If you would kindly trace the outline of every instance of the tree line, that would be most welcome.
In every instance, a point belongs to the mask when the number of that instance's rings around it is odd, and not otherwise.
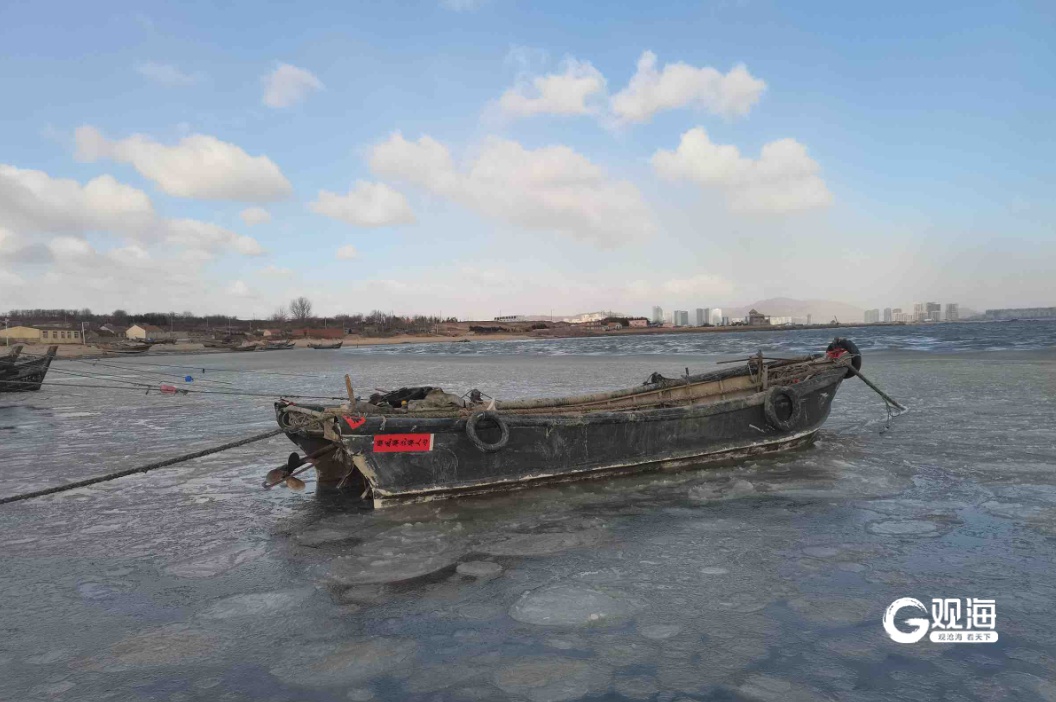
[[[66,323],[76,326],[83,322],[94,328],[109,324],[126,327],[135,324],[149,324],[165,329],[184,331],[206,331],[228,329],[232,331],[249,331],[264,327],[284,329],[325,327],[344,328],[352,332],[364,331],[388,333],[409,332],[428,332],[441,323],[456,323],[458,318],[423,315],[404,316],[375,310],[367,314],[343,314],[321,317],[314,314],[312,301],[302,295],[279,307],[268,319],[241,319],[225,315],[195,315],[192,311],[176,312],[149,312],[132,314],[121,308],[109,313],[93,313],[91,309],[11,309],[5,317],[10,326],[20,325]]]

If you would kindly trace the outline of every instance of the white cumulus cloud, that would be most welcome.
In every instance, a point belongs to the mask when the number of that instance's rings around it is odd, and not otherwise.
[[[529,116],[539,114],[570,115],[583,115],[597,112],[598,106],[589,102],[594,98],[604,94],[606,82],[603,76],[592,64],[570,58],[565,61],[563,72],[526,79],[517,86],[506,91],[499,100],[499,106],[505,114],[517,116]]]
[[[379,175],[412,184],[459,203],[487,217],[529,229],[554,231],[605,247],[615,246],[651,234],[655,228],[652,215],[637,188],[630,182],[611,178],[597,165],[567,146],[560,145],[529,149],[514,141],[490,137],[462,168],[457,167],[447,147],[427,135],[412,143],[397,132],[370,152],[370,166]]]
[[[743,64],[736,66],[725,74],[712,67],[697,68],[682,62],[668,64],[661,70],[657,70],[657,56],[646,50],[639,59],[636,73],[625,88],[611,97],[611,109],[618,121],[625,123],[646,123],[658,112],[692,106],[726,117],[743,116],[757,103],[766,87],[765,82],[752,76]]]
[[[207,135],[195,134],[182,138],[177,145],[164,145],[142,134],[119,140],[109,140],[93,126],[80,126],[75,133],[78,159],[89,162],[106,159],[129,163],[142,175],[156,183],[161,190],[173,196],[199,199],[265,202],[283,198],[290,194],[292,187],[275,163],[265,156],[251,156],[239,147]]]
[[[266,209],[259,207],[252,207],[240,211],[240,217],[244,224],[248,226],[253,226],[270,222],[272,218],[270,213]]]
[[[351,260],[357,258],[358,252],[354,246],[350,245],[346,245],[339,248],[336,253],[337,258],[343,260]]]
[[[189,74],[170,64],[151,62],[144,62],[136,65],[136,71],[149,80],[162,85],[173,87],[184,87],[197,84],[202,77],[198,74]]]
[[[247,256],[257,256],[265,253],[260,243],[251,237],[240,235],[215,224],[191,219],[179,219],[166,222],[166,239],[169,243],[212,254],[226,250],[231,250]]]
[[[383,183],[377,183],[359,180],[349,190],[347,194],[340,194],[324,190],[320,191],[315,201],[309,204],[309,208],[314,212],[357,226],[366,227],[375,227],[415,223],[415,217],[405,196],[398,191]]]
[[[690,180],[702,186],[721,189],[730,209],[737,212],[785,213],[829,206],[833,197],[819,174],[821,166],[808,155],[805,147],[794,139],[786,138],[767,143],[762,147],[759,159],[745,158],[735,146],[713,144],[703,128],[698,127],[683,133],[677,151],[658,150],[652,157],[652,165],[659,176],[672,180]]]
[[[28,233],[79,233],[101,230],[118,232],[124,235],[138,235],[146,232],[155,222],[155,212],[149,197],[142,191],[119,182],[109,175],[100,176],[83,184],[71,179],[54,178],[42,171],[22,169],[0,163],[0,225],[15,232]]]
[[[289,107],[304,100],[311,92],[323,89],[324,85],[316,76],[307,70],[283,62],[271,73],[264,78],[265,90],[263,101],[268,107],[277,108],[284,108]]]

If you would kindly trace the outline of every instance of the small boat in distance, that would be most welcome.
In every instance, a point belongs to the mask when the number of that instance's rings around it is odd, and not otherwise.
[[[266,342],[259,350],[267,351],[291,349],[295,348],[295,342],[291,341],[287,342],[283,342]]]
[[[548,399],[495,401],[476,389],[460,397],[433,386],[403,388],[336,406],[316,406],[281,400],[275,404],[276,420],[289,439],[305,452],[304,458],[293,453],[278,480],[269,475],[269,484],[277,484],[299,469],[315,466],[318,490],[343,488],[378,507],[396,503],[511,490],[549,482],[561,482],[643,471],[697,466],[710,461],[729,460],[788,450],[809,444],[829,414],[831,403],[843,380],[861,366],[861,356],[853,342],[837,338],[826,354],[771,360],[760,353],[732,368],[668,379],[655,372],[641,385],[622,390]]]
[[[45,356],[21,357],[22,345],[17,345],[10,350],[6,356],[0,358],[0,392],[18,392],[39,391],[52,361],[57,354],[58,346],[53,345],[49,347]]]
[[[151,342],[117,342],[119,343],[105,344],[98,345],[98,348],[108,353],[123,354],[123,355],[144,353],[150,350],[154,344]]]
[[[343,346],[343,341],[332,343],[307,343],[308,348],[312,349],[321,350],[334,350],[339,349]]]

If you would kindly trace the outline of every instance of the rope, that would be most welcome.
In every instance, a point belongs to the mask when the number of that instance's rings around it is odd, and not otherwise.
[[[345,400],[348,398],[341,396],[327,396],[301,395],[278,393],[260,393],[244,391],[210,390],[199,390],[180,387],[177,391],[181,394],[208,394],[241,396],[268,397],[273,398],[277,396],[289,398],[308,399]],[[131,387],[121,386],[110,386],[99,384],[67,383],[43,382],[42,386],[53,387],[72,387],[98,389],[148,391],[153,390],[160,393],[158,386],[130,381],[121,381],[117,379],[112,379],[116,382],[130,383]],[[11,385],[19,386],[36,385],[36,382],[22,381],[8,381],[0,380],[0,386]]]
[[[270,438],[284,432],[283,428],[279,428],[217,446],[168,459],[147,464],[133,468],[125,469],[62,485],[30,492],[0,498],[0,505],[50,495],[96,484],[139,473],[144,473],[157,469],[199,458]]]
[[[211,455],[249,444],[265,440],[286,432],[285,428],[279,428],[217,446],[132,468],[125,469],[62,485],[0,498],[0,505],[31,499],[76,489],[136,474],[143,473]],[[300,425],[299,430],[332,419],[333,415],[325,414]],[[325,451],[321,449],[306,457],[311,458],[322,454]],[[332,447],[323,447],[327,450],[332,450]]]

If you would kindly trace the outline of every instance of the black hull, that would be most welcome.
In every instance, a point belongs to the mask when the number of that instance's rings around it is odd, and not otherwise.
[[[422,501],[457,495],[503,491],[537,484],[594,478],[609,475],[694,466],[710,461],[735,459],[791,449],[809,443],[829,415],[831,402],[844,376],[844,369],[830,369],[794,386],[801,410],[793,426],[778,429],[768,422],[764,408],[768,392],[762,391],[743,397],[704,404],[641,410],[539,415],[502,413],[509,430],[509,441],[500,451],[483,452],[466,435],[466,417],[366,416],[362,424],[334,421],[324,438],[322,431],[292,430],[286,435],[308,454],[336,440],[342,449],[316,462],[320,489],[333,488],[342,481],[369,496],[376,508],[404,501]],[[386,437],[409,441],[392,435],[413,435],[421,450],[384,450]],[[499,441],[499,429],[480,426],[477,434],[486,443]],[[281,426],[284,409],[277,405]]]
[[[57,346],[50,346],[46,356],[30,360],[17,361],[20,349],[16,346],[16,351],[9,356],[11,363],[0,363],[0,392],[30,392],[39,390],[45,378],[51,363],[57,352]]]

